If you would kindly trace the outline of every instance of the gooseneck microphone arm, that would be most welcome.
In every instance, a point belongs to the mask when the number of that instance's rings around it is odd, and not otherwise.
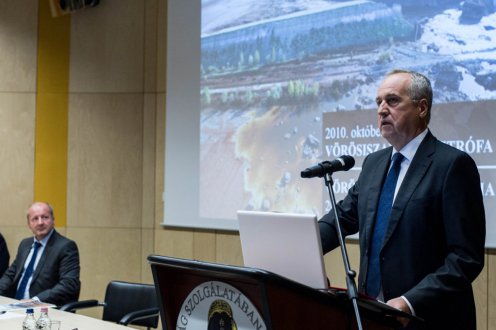
[[[345,268],[346,276],[347,292],[348,296],[352,303],[356,318],[358,329],[361,330],[363,329],[359,310],[358,305],[358,296],[357,289],[355,281],[356,273],[350,266],[347,250],[345,244],[337,211],[335,195],[332,186],[333,186],[332,173],[325,173],[324,179],[330,196],[331,202],[331,206],[334,214],[335,220],[335,225],[337,232],[343,261]]]

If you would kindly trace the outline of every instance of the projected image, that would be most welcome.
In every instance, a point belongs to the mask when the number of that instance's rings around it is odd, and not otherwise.
[[[200,217],[234,219],[237,209],[324,213],[327,208],[327,194],[320,179],[303,181],[300,177],[301,170],[322,161],[348,153],[356,158],[358,170],[364,156],[385,144],[376,129],[375,100],[376,89],[385,73],[395,68],[409,69],[425,73],[432,81],[435,91],[434,101],[441,114],[433,114],[433,131],[437,137],[470,153],[482,167],[481,174],[484,196],[494,200],[495,165],[491,141],[494,141],[496,84],[496,15],[493,1],[454,1],[406,0],[402,1],[246,0],[202,0],[201,56]],[[337,194],[344,194],[358,176],[358,171],[334,174]],[[470,143],[471,139],[478,144],[472,149]],[[435,118],[442,118],[443,123],[437,123]]]

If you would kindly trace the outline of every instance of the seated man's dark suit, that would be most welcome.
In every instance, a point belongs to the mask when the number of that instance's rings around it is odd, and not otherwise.
[[[4,272],[5,272],[9,265],[10,256],[6,242],[1,233],[0,236],[0,278]]]
[[[78,300],[80,291],[80,270],[79,253],[76,243],[53,230],[53,232],[49,240],[34,272],[29,292],[31,297],[36,297],[43,302],[54,304],[58,306],[74,301]],[[22,276],[23,266],[30,252],[33,241],[33,237],[29,237],[21,241],[15,260],[5,273],[0,280],[0,295],[11,297],[15,297],[18,284]]]

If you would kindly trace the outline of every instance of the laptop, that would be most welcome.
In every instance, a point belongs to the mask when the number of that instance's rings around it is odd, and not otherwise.
[[[316,215],[310,214],[302,214],[267,212],[250,211],[237,211],[244,266],[263,269],[317,289],[328,289],[328,284],[323,257],[319,229]]]

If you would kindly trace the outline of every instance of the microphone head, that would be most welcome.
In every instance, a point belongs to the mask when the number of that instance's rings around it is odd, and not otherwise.
[[[311,178],[312,176],[309,169],[307,169],[300,172],[300,177],[303,178]]]
[[[343,156],[339,157],[343,162],[344,164],[342,169],[346,171],[352,168],[355,164],[355,161],[353,157],[348,155],[341,155]]]
[[[310,167],[306,169],[300,173],[301,177],[304,178],[322,177],[328,174],[338,171],[347,171],[354,166],[355,162],[354,158],[348,155],[344,155],[332,161],[324,161],[316,165]]]

